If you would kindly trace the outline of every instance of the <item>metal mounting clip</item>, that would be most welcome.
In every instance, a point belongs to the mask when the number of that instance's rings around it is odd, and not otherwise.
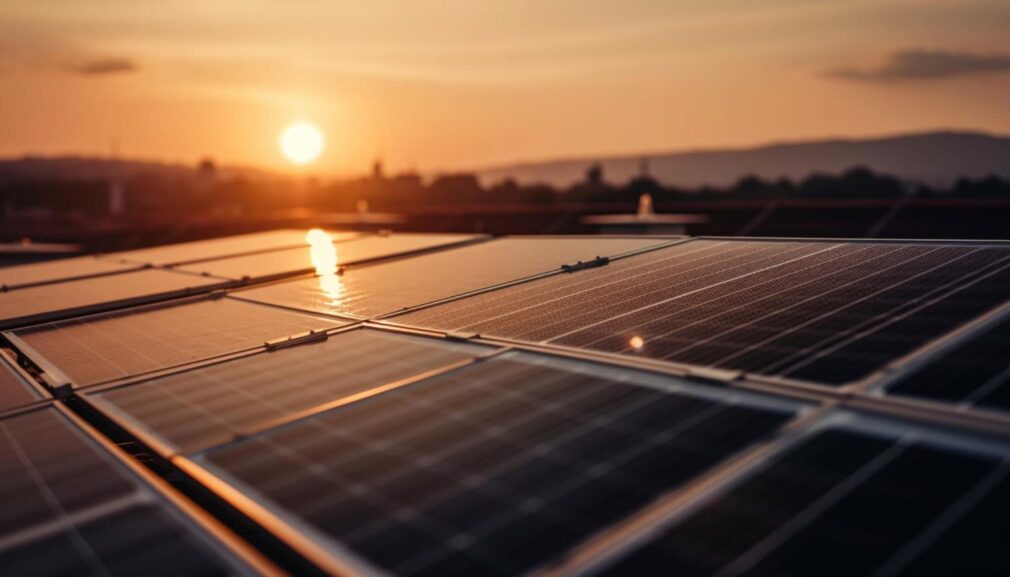
[[[311,330],[306,332],[264,342],[264,345],[268,351],[274,351],[299,345],[309,343],[322,342],[328,339],[328,333],[324,331]]]
[[[610,261],[609,257],[599,257],[599,256],[594,259],[587,261],[579,261],[574,264],[568,264],[562,265],[561,269],[566,272],[574,272],[586,269],[599,267],[608,265]]]

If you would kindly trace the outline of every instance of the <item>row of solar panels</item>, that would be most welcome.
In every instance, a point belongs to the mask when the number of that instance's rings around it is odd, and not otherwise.
[[[908,574],[954,566],[1006,572],[995,529],[1007,500],[1005,421],[1000,413],[984,410],[988,435],[952,407],[937,418],[917,412],[918,424],[886,416],[902,407],[875,397],[882,389],[949,399],[996,409],[1007,378],[1005,347],[1008,249],[1000,245],[576,238],[450,239],[457,248],[231,292],[78,317],[7,332],[10,342],[53,389],[87,403],[326,570],[370,573],[380,569],[400,574],[515,574],[546,566],[568,573],[805,574]],[[940,385],[926,373],[943,364],[987,369]],[[93,540],[73,517],[61,522],[86,551]],[[241,269],[252,279],[277,277],[276,267]],[[235,569],[234,551],[203,565]],[[106,551],[95,553],[78,557],[101,567]],[[3,398],[8,407],[27,402],[6,389]],[[838,405],[836,386],[858,395]],[[11,372],[26,395],[39,392]],[[51,284],[68,292],[84,280]],[[771,386],[786,396],[758,392]],[[948,428],[924,424],[946,419]]]
[[[600,238],[514,238],[475,243],[473,238],[409,235],[405,241],[391,237],[363,237],[337,243],[337,259],[346,271],[250,287],[221,300],[204,299],[82,317],[81,312],[226,287],[217,281],[159,269],[103,276],[14,290],[0,294],[0,310],[13,310],[0,325],[23,319],[26,301],[35,303],[36,317],[56,314],[72,318],[12,331],[12,337],[40,363],[53,365],[76,386],[93,385],[255,347],[270,339],[367,318],[393,324],[609,353],[743,372],[781,382],[834,386],[877,383],[883,369],[895,374],[893,363],[1005,302],[1010,281],[1010,248],[1004,245],[973,244],[630,239]],[[996,360],[975,365],[972,378],[937,379],[935,367],[922,378],[891,379],[876,389],[988,408],[1007,409],[1007,377],[997,354],[985,353]],[[467,246],[355,268],[363,254],[371,259],[463,241]],[[305,261],[291,261],[290,270],[246,268],[234,276],[261,279],[305,271]],[[560,272],[560,264],[594,261],[597,256],[629,254],[606,265],[574,274]],[[145,253],[152,262],[172,261],[181,250],[169,248],[161,260],[152,248]],[[998,349],[1003,340],[995,328],[977,335]],[[258,253],[263,256],[312,251],[305,247]],[[251,307],[249,303],[270,304],[278,308]],[[208,263],[234,261],[231,256]]]

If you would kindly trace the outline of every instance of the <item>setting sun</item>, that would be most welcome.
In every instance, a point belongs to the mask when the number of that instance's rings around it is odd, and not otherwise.
[[[324,149],[324,138],[322,132],[312,124],[301,122],[288,126],[280,136],[280,143],[281,151],[288,160],[295,164],[306,165],[316,160]]]

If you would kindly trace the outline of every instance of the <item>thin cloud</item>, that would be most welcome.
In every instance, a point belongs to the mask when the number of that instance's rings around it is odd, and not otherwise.
[[[1010,71],[1010,55],[990,54],[978,54],[942,51],[911,50],[892,53],[881,67],[873,69],[844,68],[828,71],[827,76],[847,80],[881,82],[926,80],[940,79],[977,74],[1004,72]]]
[[[79,74],[89,76],[99,76],[121,74],[134,72],[139,69],[135,62],[131,60],[123,58],[110,58],[106,59],[99,59],[86,62],[73,67],[72,70]]]

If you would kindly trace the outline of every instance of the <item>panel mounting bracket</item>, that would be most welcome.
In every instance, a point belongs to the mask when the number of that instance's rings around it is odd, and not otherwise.
[[[328,333],[323,330],[311,330],[306,332],[271,340],[265,342],[264,345],[268,351],[274,351],[304,344],[322,342],[328,340]]]
[[[581,270],[605,266],[610,263],[610,258],[605,256],[601,257],[599,256],[594,259],[586,261],[579,261],[574,264],[565,264],[561,266],[561,270],[571,273]]]

